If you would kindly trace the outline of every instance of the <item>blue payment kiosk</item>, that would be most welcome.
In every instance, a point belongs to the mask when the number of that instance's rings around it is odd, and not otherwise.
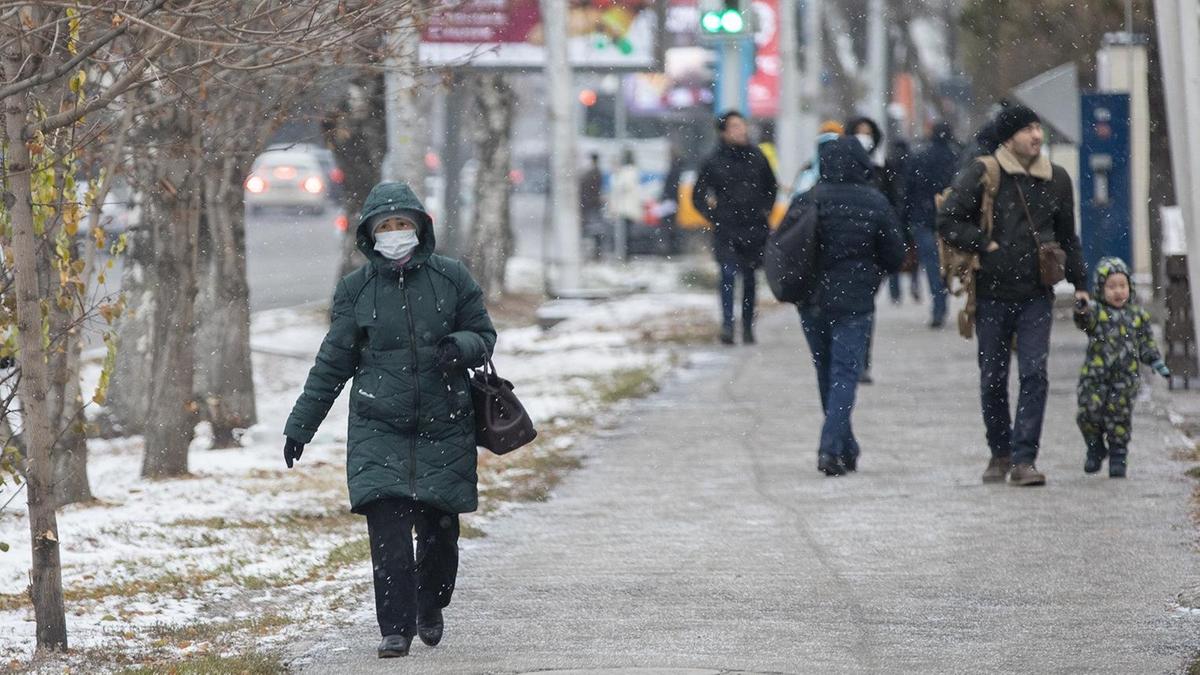
[[[1104,256],[1118,256],[1132,266],[1132,231],[1130,152],[1130,107],[1128,94],[1086,93],[1081,95],[1081,137],[1079,159],[1079,182],[1081,233],[1084,260],[1090,275],[1097,262]]]

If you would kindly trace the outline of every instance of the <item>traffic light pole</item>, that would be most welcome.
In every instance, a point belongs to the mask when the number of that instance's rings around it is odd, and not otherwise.
[[[719,64],[718,68],[715,107],[718,113],[733,109],[747,114],[747,89],[748,85],[747,60],[752,57],[752,41],[748,39],[725,40],[717,45]]]

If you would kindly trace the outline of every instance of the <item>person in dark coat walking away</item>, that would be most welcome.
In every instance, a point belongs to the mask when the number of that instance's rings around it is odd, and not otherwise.
[[[911,148],[905,139],[897,138],[889,142],[885,160],[880,173],[883,194],[897,214],[902,214],[907,188],[907,168],[911,155]],[[901,272],[888,275],[888,285],[889,297],[894,304],[900,304],[902,297],[901,279],[906,275],[909,279],[909,287],[910,295],[915,303],[919,303],[921,299],[919,276],[919,265],[917,264],[915,239],[905,220],[901,219],[901,229],[906,247],[905,265]]]
[[[903,203],[903,218],[916,244],[920,265],[925,271],[932,301],[930,328],[939,329],[944,325],[948,309],[947,293],[941,278],[936,232],[936,196],[952,184],[959,165],[959,155],[950,123],[940,122],[934,125],[928,144],[912,157],[906,170],[906,193]]]
[[[443,611],[454,591],[458,562],[459,514],[476,510],[478,501],[474,418],[467,368],[481,366],[492,352],[497,338],[479,287],[462,263],[436,254],[432,221],[411,188],[401,183],[380,183],[368,194],[357,227],[357,246],[369,262],[337,283],[329,328],[300,396],[286,422],[284,457],[289,468],[298,460],[345,384],[352,377],[347,455],[347,473],[351,511],[366,516],[372,557],[377,617],[383,638],[377,654],[381,658],[407,655],[414,631],[426,645],[437,645],[443,634]],[[414,559],[413,530],[418,540]]]
[[[773,206],[778,187],[775,176],[760,150],[750,144],[745,119],[735,111],[729,111],[718,117],[716,125],[720,136],[719,148],[704,162],[693,191],[693,202],[697,209],[713,226],[714,251],[721,275],[720,294],[722,309],[721,343],[728,344],[734,343],[734,289],[738,276],[742,278],[742,315],[743,343],[752,344],[755,340],[753,326],[756,303],[755,273],[762,263],[764,249],[769,232],[768,217]]]
[[[883,132],[877,123],[870,117],[851,117],[845,124],[846,133],[856,139],[864,149],[871,162],[871,184],[883,193],[888,199],[887,186],[887,181],[882,167],[874,163],[873,156],[883,138]],[[859,382],[863,384],[873,384],[874,380],[871,373],[871,369],[874,325],[872,321],[871,332],[869,336],[864,364],[860,370]],[[895,301],[899,302],[899,287],[897,278],[897,294]],[[894,276],[894,271],[890,276]]]
[[[800,197],[806,208],[817,208],[818,284],[813,296],[799,308],[801,322],[817,373],[819,392],[825,417],[819,440],[818,469],[830,477],[857,470],[860,449],[852,430],[851,419],[860,372],[864,366],[874,315],[874,298],[883,275],[898,270],[904,259],[904,245],[898,219],[882,194],[873,185],[873,168],[864,149],[855,138],[842,137],[819,146],[820,180],[812,190]]]
[[[1001,143],[993,155],[1000,167],[1000,181],[993,207],[993,228],[989,239],[979,226],[985,164],[976,161],[955,178],[953,190],[937,215],[938,230],[948,244],[980,256],[980,268],[976,274],[978,355],[981,379],[981,404],[991,458],[982,478],[985,483],[1005,481],[1018,486],[1044,485],[1047,479],[1036,467],[1048,389],[1047,366],[1054,294],[1041,280],[1038,249],[1043,243],[1057,242],[1065,253],[1065,279],[1074,285],[1076,299],[1087,301],[1086,274],[1075,229],[1073,187],[1069,175],[1041,152],[1043,133],[1037,114],[1024,106],[1012,106],[1000,111],[995,120],[995,136]],[[1019,392],[1015,420],[1010,410],[1008,391],[1009,370],[1014,343],[1018,362]]]
[[[659,220],[662,253],[669,256],[679,253],[679,235],[677,222],[679,202],[679,190],[684,166],[677,147],[673,143],[670,147],[670,164],[660,194],[657,212]]]
[[[580,213],[583,233],[592,243],[592,257],[596,260],[600,260],[604,249],[607,227],[604,216],[603,176],[600,166],[599,155],[593,152],[590,156],[589,168],[581,175],[579,189]]]

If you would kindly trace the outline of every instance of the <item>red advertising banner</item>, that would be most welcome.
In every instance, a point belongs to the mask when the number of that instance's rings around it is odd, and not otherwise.
[[[456,64],[503,67],[540,66],[544,61],[544,34],[538,0],[448,0],[431,12],[424,27],[420,52],[422,61],[429,65]],[[645,69],[654,66],[655,42],[658,33],[652,0],[559,0],[568,3],[568,53],[574,66],[580,68],[612,68]]]
[[[764,118],[774,117],[778,114],[781,65],[779,49],[779,0],[753,0],[752,7],[759,25],[754,37],[756,50],[755,57],[755,70],[748,83],[748,101],[750,116]]]

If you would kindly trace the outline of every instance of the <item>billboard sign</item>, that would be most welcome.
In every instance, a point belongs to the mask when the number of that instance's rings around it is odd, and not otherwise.
[[[541,67],[545,62],[544,33],[538,0],[447,0],[429,13],[423,26],[420,59],[423,64],[433,66],[458,65],[478,67],[521,68]],[[568,4],[568,54],[573,68],[603,70],[646,70],[655,68],[656,40],[659,33],[654,0],[560,0]]]

